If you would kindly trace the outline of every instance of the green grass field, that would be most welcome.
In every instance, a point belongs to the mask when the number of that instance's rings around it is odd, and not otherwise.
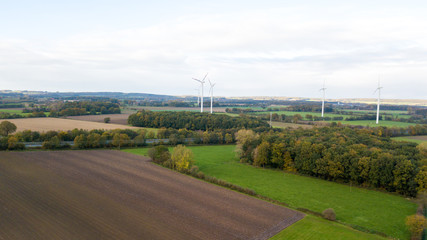
[[[271,113],[276,113],[280,115],[292,116],[296,114],[300,114],[304,119],[304,120],[308,120],[304,117],[308,114],[314,116],[321,117],[321,113],[319,112],[305,112],[285,111],[274,111]],[[383,113],[391,114],[396,117],[403,118],[410,118],[410,115],[406,115],[407,111],[380,111]],[[360,110],[354,110],[352,111],[354,116],[362,115],[368,113],[372,114],[376,114],[376,111]],[[353,115],[347,115],[331,113],[325,113],[324,116],[327,117],[333,118],[334,117],[342,117],[345,119],[352,116]],[[264,114],[268,114],[271,112],[267,111],[262,111],[264,112],[257,112],[251,113],[257,115]],[[350,110],[346,111],[350,113]]]
[[[11,113],[11,114],[13,113],[18,114],[22,113],[22,109],[0,109],[0,112]]]
[[[390,114],[391,114],[395,117],[404,118],[408,118],[412,117],[410,115],[409,116],[407,111],[391,110],[380,110],[381,113]],[[352,110],[344,109],[341,111],[352,112],[358,114],[365,114],[367,113],[372,114],[376,114],[376,110]]]
[[[274,236],[269,240],[288,240],[293,239],[297,240],[302,239],[307,240],[311,239],[334,240],[357,240],[364,239],[368,240],[383,239],[387,239],[378,235],[370,234],[358,231],[351,228],[338,223],[333,222],[317,217],[308,214],[305,218],[290,226]]]
[[[305,116],[308,115],[316,116],[321,117],[321,113],[319,112],[303,112],[285,111],[271,111],[273,113],[275,113],[281,115],[292,116],[296,114],[299,114],[306,120]],[[330,113],[326,113],[325,112],[324,117],[340,117],[340,116],[344,117],[344,120],[346,117],[350,117],[350,115],[343,115]],[[250,114],[254,114],[257,115],[264,114],[268,114],[271,112],[269,111],[264,111],[266,112],[254,112]]]
[[[255,190],[259,194],[288,204],[292,208],[306,208],[320,213],[327,208],[334,208],[337,215],[337,220],[345,223],[359,226],[387,234],[395,238],[408,239],[409,235],[404,223],[405,217],[415,213],[417,205],[402,197],[386,193],[354,187],[309,177],[292,174],[277,170],[259,168],[239,163],[234,152],[235,146],[231,145],[224,146],[199,146],[191,147],[195,157],[195,163],[205,174],[219,178],[235,184]],[[143,155],[147,153],[147,149],[129,149],[124,151]]]
[[[379,121],[379,122],[378,126],[375,121],[376,120],[362,120],[358,121],[337,121],[340,122],[346,125],[354,125],[363,126],[376,127],[380,126],[385,127],[392,127],[405,128],[410,126],[414,126],[417,124],[411,123],[400,122],[390,121]],[[332,122],[334,121],[329,121]]]
[[[418,144],[425,142],[427,142],[427,136],[416,136],[410,137],[412,136],[408,136],[406,137],[393,137],[392,139],[394,140],[401,141],[414,142]]]
[[[0,113],[1,112],[12,114],[17,114],[22,116],[26,116],[30,114],[31,113],[22,113],[22,109],[0,109]]]
[[[0,112],[8,113],[13,114],[17,114],[23,116],[27,116],[31,114],[32,113],[22,113],[22,109],[0,109]],[[45,112],[46,116],[50,115],[49,114],[49,112]]]

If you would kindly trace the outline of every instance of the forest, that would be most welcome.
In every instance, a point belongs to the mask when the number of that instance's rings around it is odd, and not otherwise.
[[[87,115],[104,114],[117,114],[121,113],[120,106],[117,102],[91,101],[85,101],[65,102],[59,101],[49,106],[50,110],[50,117],[69,116]]]
[[[128,119],[128,123],[133,126],[155,128],[170,128],[177,129],[200,130],[204,131],[209,130],[222,129],[267,127],[269,126],[266,121],[259,120],[254,117],[246,116],[238,117],[238,118],[229,116],[224,114],[214,114],[190,112],[185,111],[179,112],[170,112],[166,111],[158,112],[142,110],[140,112],[130,115]]]
[[[240,130],[236,135],[238,152],[241,162],[261,167],[267,167],[276,168],[338,182],[345,182],[367,187],[372,187],[409,196],[416,196],[418,191],[425,191],[427,187],[427,150],[419,147],[414,143],[393,141],[389,138],[378,136],[378,131],[370,129],[355,129],[347,127],[336,126],[331,127],[279,132],[268,132],[259,134],[249,130]]]

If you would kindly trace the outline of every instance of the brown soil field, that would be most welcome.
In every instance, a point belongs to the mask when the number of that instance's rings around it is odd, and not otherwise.
[[[296,129],[302,127],[300,128],[306,129],[310,129],[314,127],[313,125],[301,124],[290,123],[278,122],[272,122],[272,126],[274,127],[283,128],[287,128]]]
[[[17,126],[17,131],[29,130],[36,131],[45,132],[51,130],[61,130],[65,131],[75,129],[75,128],[80,129],[92,130],[95,129],[103,129],[107,130],[116,129],[139,129],[138,127],[134,127],[117,124],[109,124],[94,122],[83,121],[77,120],[58,118],[26,118],[22,119],[6,119],[13,123]]]
[[[427,136],[425,135],[423,136],[412,136],[406,137],[406,138],[418,140],[427,141]]]
[[[147,158],[118,151],[107,150],[95,151],[50,151],[28,152],[0,152],[0,239],[187,239],[267,239],[293,223],[303,218],[304,214],[214,185],[199,180],[150,163]]]
[[[66,118],[69,119],[85,121],[97,122],[104,123],[104,118],[110,117],[110,124],[114,124],[127,125],[127,120],[130,115],[131,114],[105,114],[103,115],[95,115],[75,116],[70,116]]]

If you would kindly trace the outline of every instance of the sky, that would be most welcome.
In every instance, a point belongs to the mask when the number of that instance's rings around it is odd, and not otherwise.
[[[318,98],[322,96],[319,90],[325,81],[326,98],[373,98],[380,78],[383,98],[408,99],[427,99],[427,1],[364,1],[322,1],[224,0],[208,1],[202,0],[160,1],[106,0],[64,1],[0,0],[0,89],[19,90],[94,92],[102,91],[117,92],[132,92],[177,95],[196,95],[199,84],[191,78],[203,78],[208,72],[208,77],[215,85],[214,96],[265,96]],[[204,85],[204,95],[208,95],[209,83]]]

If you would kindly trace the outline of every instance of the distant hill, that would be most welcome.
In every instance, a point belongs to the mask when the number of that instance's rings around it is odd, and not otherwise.
[[[59,98],[65,98],[70,99],[82,97],[110,98],[124,99],[147,100],[154,100],[161,101],[174,100],[179,99],[179,97],[167,95],[163,95],[144,93],[133,93],[111,92],[58,92],[36,91],[22,91],[0,90],[0,97],[26,97]]]

